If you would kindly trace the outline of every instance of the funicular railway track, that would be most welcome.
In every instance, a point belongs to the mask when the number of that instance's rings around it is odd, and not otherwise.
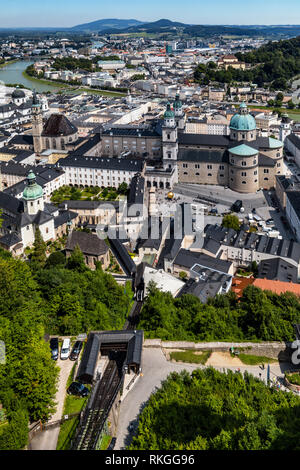
[[[123,382],[124,373],[123,366],[126,356],[126,349],[120,345],[112,344],[109,354],[110,359],[101,380],[96,381],[88,403],[86,407],[76,435],[71,446],[71,450],[95,450],[106,419],[117,394],[121,387]],[[142,308],[143,302],[135,302],[130,315],[124,326],[123,330],[131,330],[135,328],[139,320],[139,315]]]
[[[126,353],[125,351],[118,351],[111,353],[111,357],[102,377],[96,384],[91,403],[87,405],[79,431],[72,444],[72,450],[91,450],[95,449],[101,432],[111,406],[121,386],[123,377],[123,364],[125,359]]]

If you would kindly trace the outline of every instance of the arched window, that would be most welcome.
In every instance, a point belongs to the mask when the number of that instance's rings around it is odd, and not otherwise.
[[[242,181],[242,184],[246,184],[246,181]]]
[[[53,149],[56,149],[56,140],[57,139],[53,138],[52,143]]]
[[[61,138],[61,147],[63,151],[65,148],[65,143],[64,138]]]
[[[49,139],[47,137],[46,139],[46,149],[49,149],[50,147]]]

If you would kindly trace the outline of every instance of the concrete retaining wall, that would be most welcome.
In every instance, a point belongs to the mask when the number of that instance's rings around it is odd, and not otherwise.
[[[231,347],[243,349],[245,353],[258,356],[264,356],[276,359],[280,361],[290,361],[291,350],[289,349],[290,343],[280,342],[263,342],[259,343],[247,342],[203,342],[199,343],[183,341],[165,341],[158,339],[146,339],[144,342],[144,347],[152,348],[177,349],[183,349],[199,351],[228,351]]]

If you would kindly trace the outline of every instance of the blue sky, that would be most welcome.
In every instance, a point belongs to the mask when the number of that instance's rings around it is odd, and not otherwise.
[[[144,21],[154,21],[161,18],[167,18],[172,20],[195,24],[300,24],[300,0],[209,0],[150,0],[146,1],[140,0],[113,0],[109,2],[102,0],[0,0],[0,27],[58,26],[71,26],[104,18],[132,18]]]

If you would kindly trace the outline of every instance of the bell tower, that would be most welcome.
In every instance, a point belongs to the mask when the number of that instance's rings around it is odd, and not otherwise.
[[[42,152],[43,148],[42,141],[43,121],[41,108],[41,104],[37,96],[35,90],[33,95],[32,112],[32,131],[34,150],[37,155],[38,155]]]

